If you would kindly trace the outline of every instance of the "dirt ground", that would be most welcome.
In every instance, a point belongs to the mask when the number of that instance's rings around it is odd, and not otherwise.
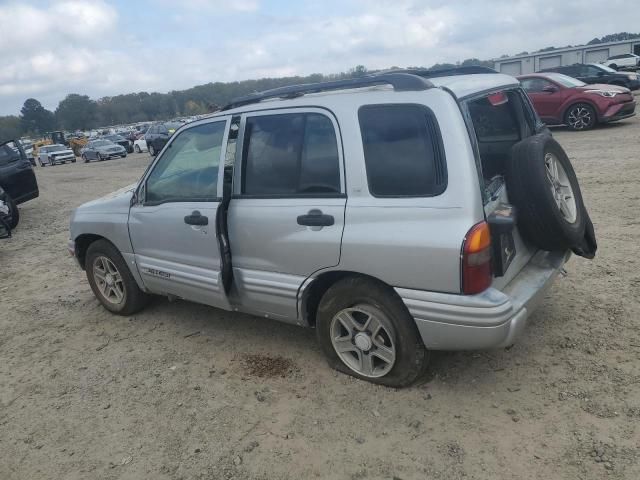
[[[12,239],[0,241],[0,479],[302,479],[639,479],[640,475],[640,275],[638,239],[640,235],[640,119],[633,119],[585,133],[554,131],[575,165],[601,246],[595,261],[572,258],[546,301],[535,314],[519,343],[509,350],[433,354],[428,376],[417,386],[399,391],[357,381],[328,369],[312,331],[180,301],[173,303],[159,297],[146,311],[128,319],[110,314],[95,300],[83,273],[66,252],[69,216],[73,207],[135,181],[150,161],[146,154],[100,163],[66,165],[36,170],[42,194],[21,207],[22,220]]]

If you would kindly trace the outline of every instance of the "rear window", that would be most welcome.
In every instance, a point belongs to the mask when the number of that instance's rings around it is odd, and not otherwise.
[[[358,111],[369,189],[372,195],[381,197],[432,196],[441,194],[446,189],[446,165],[439,127],[431,110],[421,105],[405,104],[387,104],[362,106]]]

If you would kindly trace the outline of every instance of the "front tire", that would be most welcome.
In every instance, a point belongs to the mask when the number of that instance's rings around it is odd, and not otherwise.
[[[81,157],[84,162],[85,163],[89,163],[89,161],[87,157],[85,156],[87,155],[82,154]]]
[[[148,148],[149,152],[152,157],[155,157],[157,153],[155,147],[154,148],[153,144],[150,144]]]
[[[141,153],[141,150],[139,145],[135,145],[134,148],[135,153]]]
[[[376,281],[354,276],[339,281],[327,290],[321,300],[316,317],[316,330],[318,341],[331,367],[360,379],[392,387],[402,387],[410,385],[423,373],[428,362],[428,353],[421,339],[415,323],[399,296],[390,288]]]
[[[148,303],[148,296],[139,288],[119,251],[112,244],[105,240],[98,240],[89,246],[86,257],[85,266],[88,281],[95,296],[106,309],[118,315],[130,315],[141,310]]]
[[[593,107],[584,103],[581,103],[570,106],[565,115],[565,122],[571,130],[578,131],[588,130],[592,128],[596,125],[597,121],[596,113]]]
[[[97,153],[97,160],[99,161],[103,161],[104,159],[100,153]]]
[[[19,210],[13,199],[6,193],[6,203],[9,208],[9,215],[8,213],[9,218],[7,222],[11,230],[15,229],[19,222],[20,217]]]

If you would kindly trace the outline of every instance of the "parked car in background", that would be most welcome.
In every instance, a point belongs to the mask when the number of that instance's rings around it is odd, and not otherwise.
[[[144,137],[148,147],[149,152],[152,156],[156,156],[162,149],[172,135],[183,124],[178,122],[168,122],[164,123],[160,123],[150,126]]]
[[[556,67],[540,70],[539,73],[554,72],[560,73],[580,80],[588,84],[608,84],[622,86],[634,90],[640,88],[640,80],[637,73],[627,72],[619,72],[609,67],[599,64],[591,63],[589,64],[578,64]]]
[[[615,55],[608,58],[603,64],[615,70],[635,70],[640,69],[640,56],[636,55],[632,53],[627,53],[625,54]]]
[[[52,166],[58,164],[63,164],[67,162],[76,163],[76,158],[72,149],[60,144],[54,144],[52,145],[46,145],[39,148],[38,153],[38,162],[41,167]]]
[[[129,153],[133,153],[133,143],[121,135],[117,134],[112,134],[108,135],[105,135],[101,138],[108,140],[112,141],[112,142],[122,146]]]
[[[147,152],[148,148],[146,140],[144,135],[141,135],[138,139],[134,141],[134,150],[136,153]]]
[[[5,191],[5,202],[12,211],[11,229],[15,228],[19,220],[19,212],[17,206],[27,201],[39,197],[39,191],[37,181],[32,166],[18,142],[8,141],[0,144],[0,187]]]
[[[237,99],[217,114],[181,127],[135,185],[78,207],[71,216],[69,250],[85,271],[89,285],[102,306],[113,313],[130,316],[144,307],[151,292],[313,328],[331,367],[362,379],[394,387],[407,386],[422,375],[428,362],[428,350],[461,350],[499,348],[513,344],[536,305],[543,300],[572,251],[592,259],[596,252],[595,235],[568,155],[539,121],[517,79],[479,66],[446,71],[407,70],[323,83],[284,87]]]
[[[81,157],[84,161],[86,163],[92,160],[96,160],[100,161],[113,158],[120,157],[124,158],[127,156],[127,152],[124,147],[106,139],[91,140],[81,151]]]
[[[599,84],[589,85],[579,80],[557,73],[538,73],[517,77],[530,98],[540,118],[549,125],[557,125],[564,124],[574,130],[587,130],[599,123],[604,123],[616,121],[635,116],[636,103],[629,89],[615,85]]]

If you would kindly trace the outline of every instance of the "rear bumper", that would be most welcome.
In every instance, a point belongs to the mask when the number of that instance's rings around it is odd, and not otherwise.
[[[478,295],[461,295],[411,290],[399,288],[395,289],[402,299],[415,321],[425,346],[435,350],[468,350],[497,348],[512,345],[517,337],[524,329],[529,315],[541,301],[570,255],[569,252],[547,252],[539,251],[514,279],[501,291],[491,288]]]

